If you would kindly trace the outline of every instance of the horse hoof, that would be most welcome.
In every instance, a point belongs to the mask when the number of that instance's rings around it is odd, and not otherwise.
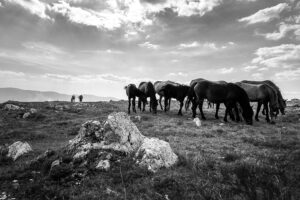
[[[270,124],[274,124],[273,125],[277,123],[275,121],[271,121]]]
[[[258,122],[260,120],[257,118],[254,119]]]
[[[214,117],[217,119],[219,119],[219,117],[217,116]]]

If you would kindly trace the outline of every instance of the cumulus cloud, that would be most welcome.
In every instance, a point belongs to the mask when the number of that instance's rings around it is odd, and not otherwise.
[[[32,14],[44,19],[50,19],[50,18],[46,13],[46,12],[49,7],[48,5],[38,0],[4,0],[5,3],[9,5],[15,5],[19,6],[28,11]]]
[[[189,75],[186,73],[181,72],[173,73],[174,72],[170,73],[169,72],[168,76],[177,76],[186,77]]]
[[[279,31],[276,31],[272,33],[260,34],[258,35],[263,35],[266,39],[271,40],[278,40],[283,38],[290,32],[292,32],[297,36],[300,30],[300,24],[291,24],[281,23],[279,26]]]
[[[256,50],[255,54],[257,57],[252,60],[252,63],[259,64],[263,65],[270,68],[278,67],[285,68],[297,68],[299,67],[300,59],[300,45],[292,44],[282,44],[282,45],[270,47],[266,47],[260,48]]]
[[[247,17],[242,18],[237,21],[241,22],[245,22],[248,24],[253,24],[257,23],[268,22],[274,19],[279,18],[280,18],[280,13],[291,8],[290,7],[287,3],[280,3],[278,5],[260,10],[257,12]]]

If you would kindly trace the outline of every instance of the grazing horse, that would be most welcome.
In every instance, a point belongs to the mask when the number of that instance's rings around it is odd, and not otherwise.
[[[280,90],[278,86],[276,84],[269,80],[260,81],[256,81],[242,80],[244,81],[240,81],[244,83],[255,84],[266,84],[273,88],[275,91],[277,95],[279,105],[279,109],[282,115],[285,115],[286,101],[287,100],[284,100]],[[264,109],[265,111],[265,108]]]
[[[238,102],[242,109],[243,110],[242,115],[248,125],[253,123],[252,116],[253,118],[253,111],[250,105],[249,99],[247,93],[242,88],[235,84],[231,83],[221,83],[204,80],[198,82],[193,89],[195,93],[196,97],[196,101],[194,101],[192,108],[194,118],[196,115],[196,109],[199,104],[199,107],[202,119],[206,119],[203,113],[202,107],[204,99],[206,99],[211,102],[217,104],[224,103],[226,107],[224,121],[227,122],[227,113],[228,115],[233,108],[236,113],[237,119],[239,122],[239,115],[237,107]]]
[[[181,85],[179,84],[169,80],[167,81],[158,81],[154,82],[154,85],[155,91],[159,96],[159,103],[162,111],[163,110],[164,110],[162,106],[161,100],[162,102],[162,97],[164,97],[164,95],[161,90],[161,88],[167,84],[171,84],[175,86]],[[171,104],[171,100],[170,98],[168,103],[169,107],[169,108],[167,108],[169,111]],[[166,109],[166,103],[165,105],[165,109]]]
[[[127,86],[125,86],[126,93],[128,97],[128,114],[130,114],[131,100],[132,98],[132,111],[136,113],[135,103],[136,97],[138,97],[144,99],[145,97],[144,93],[137,88],[135,84],[130,84]]]
[[[141,103],[143,103],[143,107],[142,111],[145,111],[145,105],[147,101],[147,98],[150,97],[150,113],[152,110],[155,115],[157,112],[157,105],[158,105],[155,93],[155,90],[153,84],[150,82],[141,82],[139,85],[138,89],[144,94],[144,98],[139,98],[139,102],[138,102],[140,110],[141,108]]]
[[[71,102],[75,102],[75,95],[72,95],[71,98]]]
[[[269,103],[272,123],[273,123],[274,112],[278,111],[278,102],[276,93],[271,87],[266,84],[261,84],[257,85],[253,84],[238,82],[236,84],[245,90],[248,95],[251,102],[258,102],[256,115],[255,116],[256,121],[259,121],[258,116],[261,106],[263,104],[266,109],[266,121],[270,123],[269,113],[269,109],[268,105]]]
[[[199,82],[206,81],[208,80],[201,78],[196,79],[192,80],[190,84],[190,88],[188,92],[188,97],[185,105],[186,111],[189,107],[190,102],[195,103],[196,97],[196,93],[195,95],[194,89],[195,85]],[[220,107],[220,103],[216,103],[216,107],[215,118],[218,119],[219,119],[218,112]],[[217,81],[214,83],[223,84],[227,84],[227,82],[225,81]],[[233,121],[234,120],[234,116],[230,110],[229,112],[230,117]],[[208,106],[215,104],[213,103],[208,100]]]
[[[165,107],[164,111],[166,112],[167,111],[168,103],[169,102],[171,101],[171,98],[175,98],[176,100],[180,102],[180,107],[178,113],[178,115],[182,115],[182,108],[184,104],[184,100],[188,93],[190,87],[186,85],[183,85],[179,84],[175,85],[171,83],[168,83],[166,84],[160,88],[157,93],[162,94],[164,94],[163,95],[165,99]]]

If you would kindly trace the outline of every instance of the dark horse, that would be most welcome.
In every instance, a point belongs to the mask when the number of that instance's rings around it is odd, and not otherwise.
[[[142,111],[145,111],[145,105],[147,101],[147,98],[150,97],[150,113],[152,110],[155,115],[157,112],[157,104],[158,106],[157,100],[155,94],[155,90],[153,84],[150,82],[141,82],[139,85],[138,89],[144,94],[144,98],[139,98],[139,100],[138,104],[140,109],[141,109],[141,103],[143,103],[143,107]]]
[[[192,101],[193,105],[194,104],[196,100],[196,95],[194,89],[195,85],[200,82],[204,81],[208,81],[207,80],[202,78],[197,78],[199,79],[195,79],[190,82],[190,86],[187,97],[188,96],[185,107],[186,107],[186,111],[187,110],[191,101]],[[216,107],[215,118],[218,119],[219,119],[218,112],[220,107],[220,103],[216,103]],[[231,111],[229,111],[230,118],[233,120],[235,120],[235,118]],[[227,82],[225,81],[217,81],[214,83],[223,84],[227,84]],[[213,103],[208,100],[207,99],[208,105],[209,107],[212,103],[213,106],[215,104]]]
[[[242,80],[244,81],[240,81],[244,83],[255,84],[266,84],[274,89],[277,95],[279,105],[279,109],[282,115],[285,115],[286,101],[287,100],[284,100],[280,90],[278,86],[276,84],[269,80],[260,81],[256,81]],[[265,111],[265,108],[264,109]]]
[[[253,123],[252,116],[253,118],[253,111],[250,105],[249,99],[247,93],[242,88],[235,84],[231,83],[220,83],[204,80],[198,82],[193,89],[195,93],[196,97],[196,101],[194,101],[192,108],[194,118],[196,115],[196,109],[199,104],[199,107],[202,119],[206,119],[203,113],[202,107],[204,99],[206,99],[211,102],[217,104],[224,103],[226,107],[224,121],[227,122],[227,116],[232,109],[234,109],[236,114],[237,118],[239,118],[239,113],[236,105],[238,102],[242,109],[242,115],[248,125]]]
[[[163,110],[164,110],[162,106],[161,100],[162,102],[162,97],[164,97],[164,92],[163,94],[161,88],[167,84],[171,84],[175,86],[181,85],[179,84],[169,80],[167,81],[158,81],[154,82],[154,85],[155,91],[159,96],[159,103],[162,111]],[[167,108],[165,103],[165,110],[167,109],[167,110],[169,109],[171,105],[171,98],[170,98],[168,103],[169,107],[168,109],[168,106]]]
[[[169,102],[171,101],[171,98],[175,98],[176,100],[180,102],[180,107],[178,113],[178,115],[182,115],[182,108],[184,104],[184,100],[188,93],[190,87],[186,85],[179,84],[173,85],[175,84],[166,84],[160,88],[157,93],[161,94],[164,96],[165,100],[165,107],[164,111],[166,112],[167,111],[168,103]]]
[[[246,91],[251,102],[258,102],[256,115],[255,116],[256,121],[259,121],[258,116],[261,106],[262,104],[266,110],[266,121],[270,123],[269,112],[269,108],[270,106],[270,111],[272,123],[274,123],[273,118],[278,110],[279,106],[277,95],[273,88],[266,84],[252,84],[240,82],[235,83],[238,85]]]
[[[128,114],[130,114],[131,100],[132,98],[132,108],[133,112],[137,113],[136,112],[135,103],[136,97],[138,97],[144,99],[145,99],[145,97],[144,93],[137,88],[135,84],[130,84],[127,86],[125,86],[126,93],[128,97]]]

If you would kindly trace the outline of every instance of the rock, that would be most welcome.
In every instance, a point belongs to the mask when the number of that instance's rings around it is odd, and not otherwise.
[[[25,108],[15,105],[11,104],[7,104],[4,106],[4,110],[22,110]]]
[[[132,122],[127,114],[123,112],[113,113],[109,115],[107,120],[103,125],[98,121],[88,121],[82,125],[78,135],[74,139],[69,141],[68,149],[72,151],[72,150],[93,149],[109,149],[126,153],[129,153],[137,150],[142,143],[145,136],[142,135],[133,122]]]
[[[87,150],[86,151],[84,150],[77,152],[73,157],[74,161],[76,159],[81,159],[86,157],[86,155],[91,151]]]
[[[223,123],[218,124],[221,126],[222,126],[226,125]]]
[[[136,125],[132,122],[127,114],[123,112],[116,113],[114,112],[108,116],[108,118],[105,122],[101,123],[98,121],[86,121],[81,127],[78,134],[74,139],[70,140],[67,149],[73,155],[73,159],[75,162],[77,158],[87,157],[86,156],[90,150],[93,150],[92,155],[88,163],[95,163],[97,169],[106,170],[110,169],[110,165],[118,160],[123,160],[118,156],[135,155],[134,159],[142,166],[154,172],[163,167],[169,167],[177,162],[178,158],[176,154],[172,150],[168,142],[163,141],[156,138],[148,138],[141,134]],[[98,164],[96,163],[98,159]]]
[[[110,161],[108,160],[100,160],[96,167],[96,169],[98,169],[108,171],[110,167]]]
[[[30,145],[26,142],[25,142],[18,141],[14,143],[8,147],[8,152],[7,157],[9,157],[13,159],[15,161],[16,159],[24,154],[29,152],[33,150],[32,149]]]
[[[25,112],[27,113],[24,113],[22,118],[25,119],[29,117],[31,113],[29,112]]]
[[[193,120],[198,128],[199,127],[201,126],[201,120],[198,118],[194,118],[194,120]]]
[[[157,138],[145,138],[141,146],[136,153],[137,163],[141,166],[147,167],[149,171],[155,172],[159,169],[163,167],[167,168],[173,165],[177,162],[178,158],[178,157],[172,150],[168,142],[166,142]]]
[[[29,112],[32,114],[33,114],[37,113],[37,109],[31,108]]]

